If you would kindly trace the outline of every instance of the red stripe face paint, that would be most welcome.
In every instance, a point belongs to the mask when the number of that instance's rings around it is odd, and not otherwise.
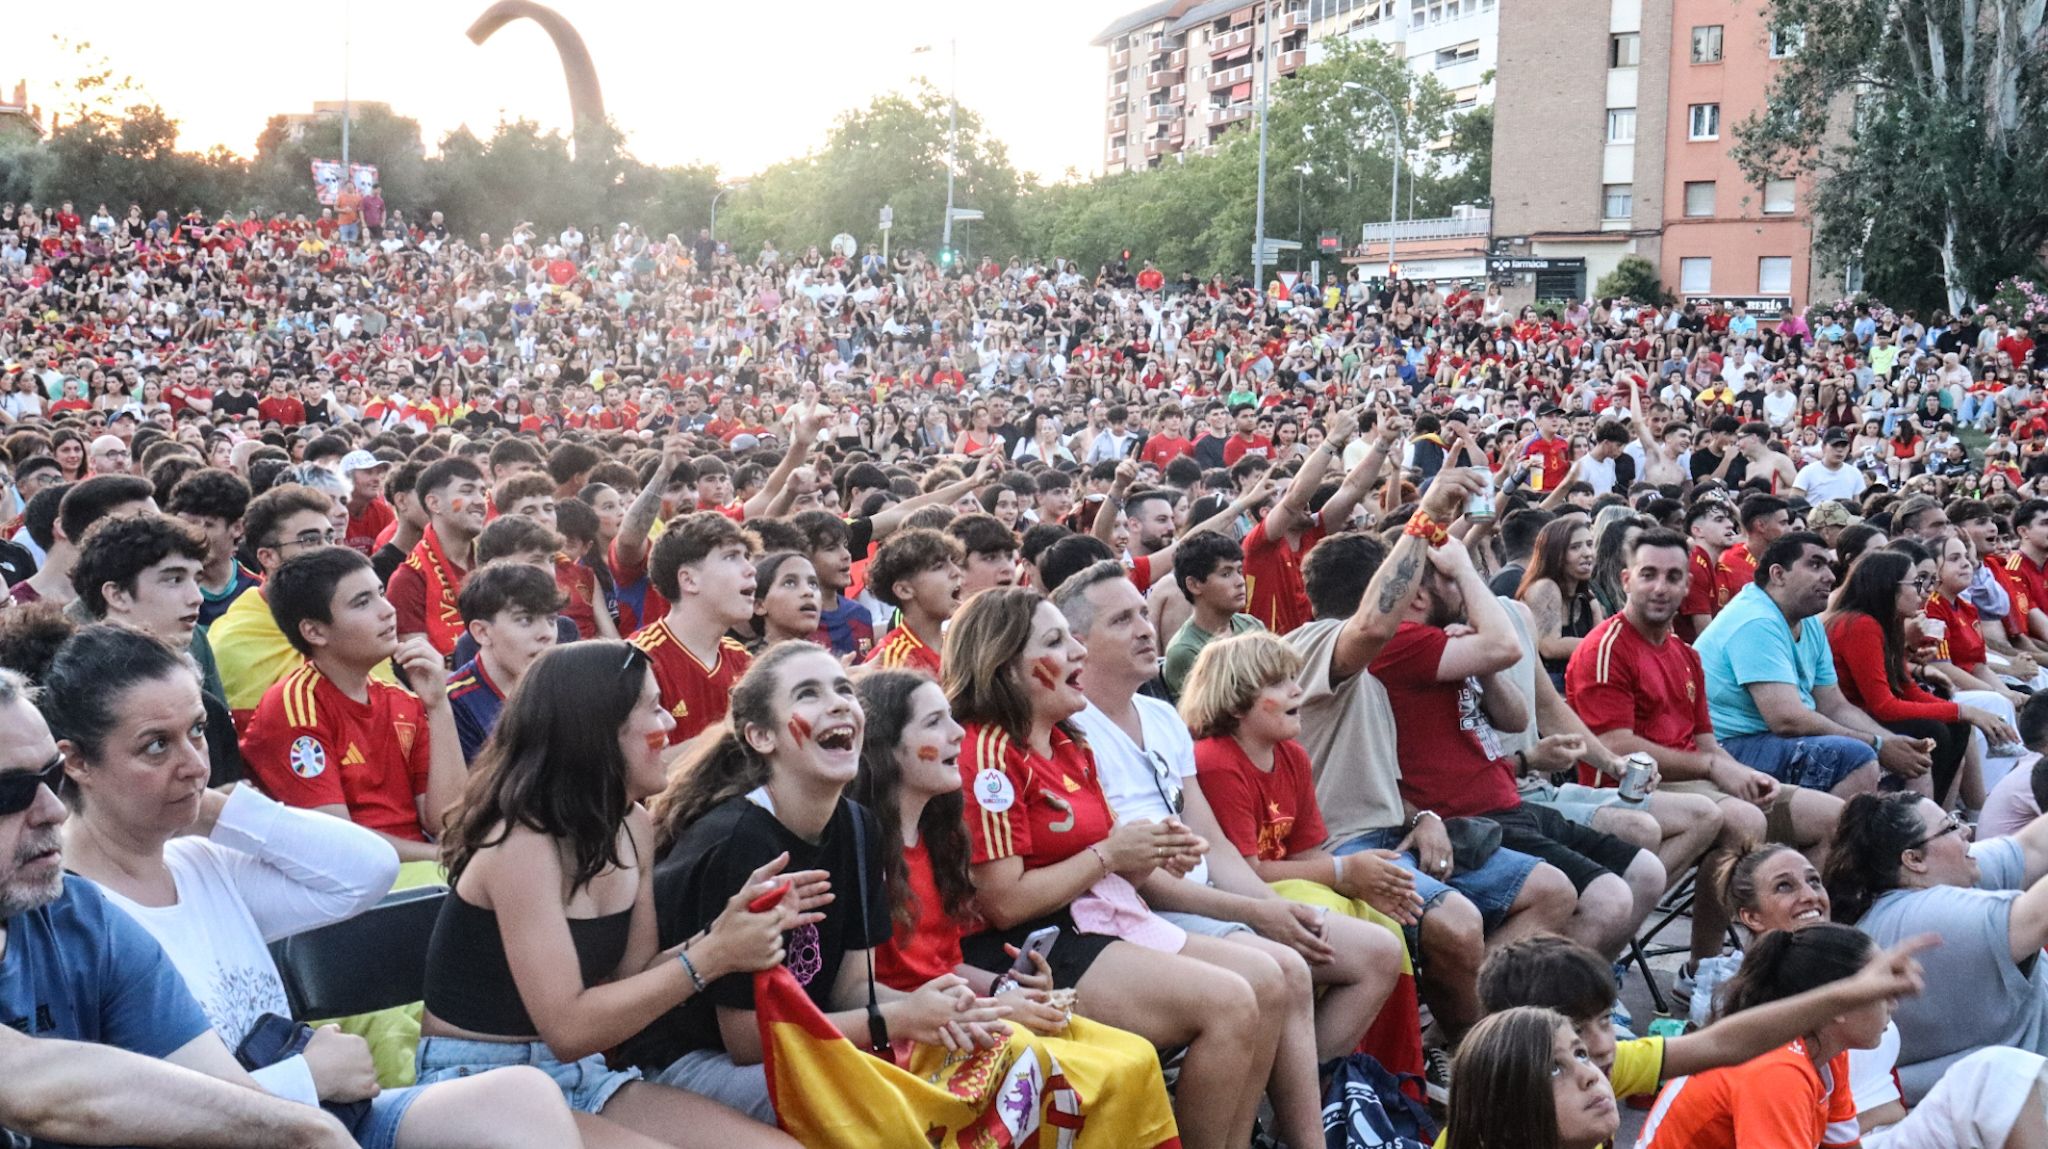
[[[665,750],[668,745],[668,735],[663,732],[656,732],[646,735],[646,742],[650,750],[658,751]]]
[[[1033,662],[1031,673],[1034,679],[1047,690],[1056,690],[1063,677],[1059,660],[1051,656],[1043,656]]]
[[[942,758],[940,750],[933,746],[922,746],[917,749],[916,757],[921,761],[928,762],[939,762]]]
[[[786,725],[786,730],[796,747],[800,747],[809,740],[813,729],[810,723],[800,716],[792,715]]]

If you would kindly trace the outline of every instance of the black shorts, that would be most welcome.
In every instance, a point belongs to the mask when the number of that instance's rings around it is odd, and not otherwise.
[[[963,957],[967,964],[996,973],[1007,971],[1014,960],[1003,949],[1005,944],[1021,948],[1030,933],[1047,926],[1059,926],[1061,933],[1047,957],[1055,988],[1073,988],[1102,952],[1119,939],[1106,935],[1080,933],[1068,909],[1063,909],[1054,914],[1004,930],[990,929],[962,939]]]
[[[1575,823],[1549,807],[1526,803],[1516,808],[1480,815],[1501,825],[1503,847],[1534,856],[1562,871],[1580,894],[1602,874],[1623,875],[1641,849],[1608,834]]]

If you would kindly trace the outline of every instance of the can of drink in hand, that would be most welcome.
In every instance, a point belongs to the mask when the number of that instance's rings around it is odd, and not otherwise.
[[[1482,467],[1483,489],[1470,496],[1464,510],[1464,516],[1475,521],[1490,520],[1495,514],[1495,505],[1493,479],[1490,471]]]
[[[1646,753],[1636,752],[1625,757],[1626,769],[1619,783],[1619,792],[1624,800],[1633,803],[1641,803],[1647,799],[1656,770],[1655,759]]]

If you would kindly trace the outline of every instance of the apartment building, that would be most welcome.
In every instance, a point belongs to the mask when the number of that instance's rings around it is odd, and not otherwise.
[[[1663,288],[1686,300],[1745,299],[1753,310],[1805,305],[1815,291],[1830,289],[1813,269],[1807,187],[1799,180],[1750,181],[1729,153],[1737,124],[1763,108],[1778,62],[1797,50],[1796,36],[1772,35],[1764,9],[1720,0],[1612,0],[1556,6],[1508,0],[1502,11],[1494,146],[1492,272],[1508,283],[1510,300],[1582,298],[1626,255],[1641,255],[1657,267]]]
[[[1121,16],[1092,41],[1107,49],[1104,169],[1109,174],[1157,166],[1171,156],[1212,147],[1227,132],[1254,122],[1258,84],[1288,77],[1307,63],[1310,32],[1309,0],[1207,0],[1165,0]],[[1265,59],[1269,19],[1272,59]]]
[[[1309,63],[1321,61],[1326,40],[1336,36],[1378,41],[1397,50],[1416,75],[1432,77],[1451,94],[1456,109],[1465,110],[1492,103],[1495,89],[1491,74],[1498,68],[1499,16],[1497,0],[1311,0],[1309,7],[1310,31]]]

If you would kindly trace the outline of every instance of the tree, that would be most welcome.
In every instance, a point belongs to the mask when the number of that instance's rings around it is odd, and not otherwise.
[[[1815,180],[1816,247],[1831,261],[1860,263],[1870,292],[1897,302],[1911,301],[1930,270],[1938,270],[1948,308],[1958,310],[2009,275],[2035,272],[2048,234],[2048,117],[2043,117],[2043,0],[1772,0],[1769,25],[1779,40],[1797,45],[1771,86],[1766,109],[1738,126],[1736,155],[1753,181],[1804,174]]]
[[[1627,255],[1620,259],[1614,269],[1597,282],[1594,294],[1597,298],[1625,297],[1634,301],[1666,305],[1672,302],[1672,296],[1662,287],[1655,265],[1641,255]]]
[[[257,139],[255,156],[250,162],[250,206],[265,212],[318,214],[319,209],[309,164],[315,159],[338,161],[341,157],[341,118],[323,117],[294,127],[281,115],[271,117]],[[417,121],[373,104],[352,108],[349,126],[350,162],[376,165],[382,194],[390,208],[400,209],[410,218],[427,207],[428,181],[421,134]]]

